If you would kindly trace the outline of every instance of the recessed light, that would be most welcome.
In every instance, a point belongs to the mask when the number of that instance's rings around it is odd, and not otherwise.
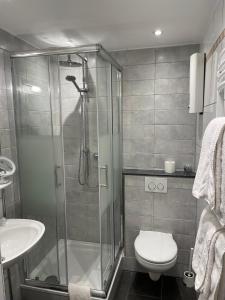
[[[162,30],[160,29],[158,29],[154,31],[155,36],[159,36],[162,35]]]

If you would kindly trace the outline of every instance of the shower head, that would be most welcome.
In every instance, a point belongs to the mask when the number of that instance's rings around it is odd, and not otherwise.
[[[78,91],[80,93],[84,91],[85,90],[80,89],[80,88],[76,81],[76,77],[72,75],[67,75],[65,78],[66,80],[72,82]]]
[[[75,80],[76,82],[76,77],[71,75],[67,75],[65,79],[68,81],[74,82]]]
[[[60,66],[67,67],[81,67],[82,65],[83,64],[75,61],[72,61],[71,59],[71,55],[68,55],[68,57],[66,61],[59,61]]]

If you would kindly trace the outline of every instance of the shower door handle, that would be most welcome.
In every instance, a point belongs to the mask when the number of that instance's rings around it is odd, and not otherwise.
[[[108,188],[109,187],[108,182],[108,165],[104,165],[106,166],[100,166],[100,182],[102,177],[101,175],[102,171],[101,173],[102,170],[105,171],[105,184],[101,183],[100,184],[101,188],[102,187]]]
[[[60,182],[60,178],[59,180],[61,173],[60,175],[61,167],[57,165],[55,167],[55,181],[56,187],[60,187],[62,184],[62,182]]]

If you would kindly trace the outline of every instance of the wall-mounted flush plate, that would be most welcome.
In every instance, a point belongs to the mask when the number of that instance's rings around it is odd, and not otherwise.
[[[167,178],[157,177],[145,177],[145,191],[149,192],[158,193],[167,193]]]

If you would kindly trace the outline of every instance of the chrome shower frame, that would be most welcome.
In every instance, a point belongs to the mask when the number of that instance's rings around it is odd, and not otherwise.
[[[79,55],[83,60],[87,62],[87,59],[80,54],[87,53],[98,53],[104,58],[110,62],[113,65],[120,71],[122,71],[122,68],[110,54],[99,44],[92,44],[90,45],[86,45],[77,47],[63,48],[52,48],[41,50],[22,51],[16,52],[11,52],[9,57],[13,58],[20,57],[20,58],[25,57],[30,57],[42,55],[46,55],[48,56],[50,55],[75,54]]]
[[[82,111],[85,111],[87,102],[88,101],[87,94],[88,87],[87,80],[87,59],[83,55],[86,53],[94,53],[98,54],[107,61],[119,71],[122,72],[122,68],[110,54],[99,44],[91,44],[77,47],[55,48],[50,48],[42,50],[21,51],[15,52],[10,52],[10,58],[21,58],[41,56],[60,55],[76,54],[82,59],[83,81],[82,96],[84,100],[82,102],[84,106]],[[68,296],[67,287],[62,285],[56,286],[52,286],[48,284],[43,288],[43,283],[30,279],[26,279],[24,286],[22,283],[21,287],[27,289],[50,293],[51,294],[61,296],[63,297]],[[115,275],[119,268],[120,263],[123,255],[123,234],[122,236],[122,245],[118,254],[116,257],[112,272],[109,281],[106,286],[106,290],[99,290],[91,289],[91,296],[95,299],[102,298],[106,298],[108,292],[111,288],[115,279]],[[88,142],[86,134],[84,140],[85,149]],[[124,223],[124,219],[121,225],[121,230],[123,233]],[[84,122],[86,127],[88,125]],[[65,214],[66,217],[66,211]]]

